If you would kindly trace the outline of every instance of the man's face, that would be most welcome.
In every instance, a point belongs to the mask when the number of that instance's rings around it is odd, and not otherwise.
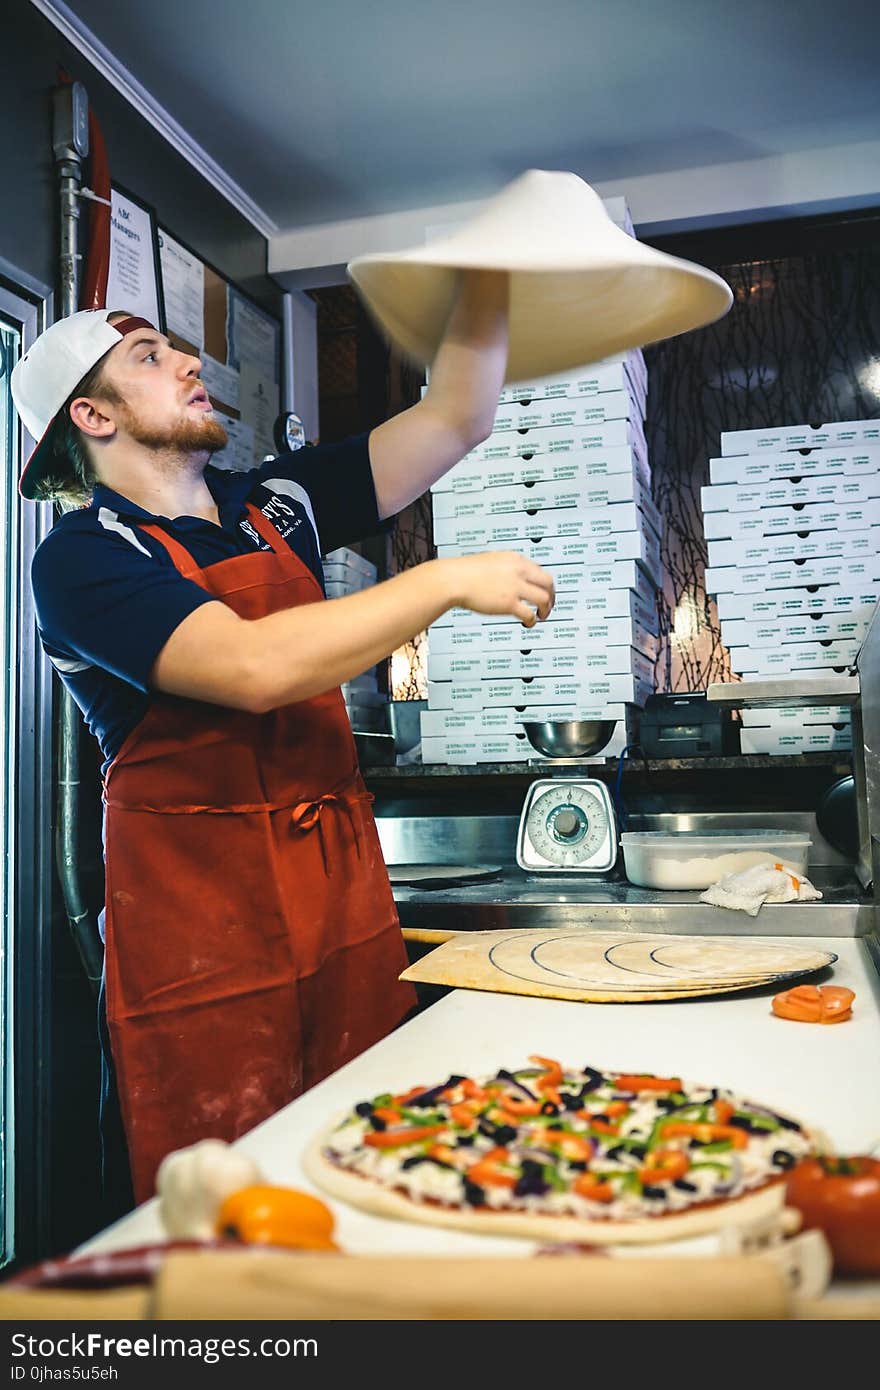
[[[133,331],[111,350],[104,365],[103,378],[120,399],[103,407],[115,422],[120,442],[126,438],[145,447],[185,453],[214,452],[226,446],[227,434],[215,417],[206,391],[199,378],[201,363],[198,358],[177,350],[157,330],[142,328]]]

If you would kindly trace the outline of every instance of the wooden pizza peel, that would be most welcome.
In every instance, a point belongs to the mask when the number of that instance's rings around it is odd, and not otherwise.
[[[829,967],[838,956],[806,945],[752,938],[698,937],[572,929],[511,930],[459,933],[406,969],[400,979],[444,986],[589,1002],[648,1002],[705,996],[786,983]]]

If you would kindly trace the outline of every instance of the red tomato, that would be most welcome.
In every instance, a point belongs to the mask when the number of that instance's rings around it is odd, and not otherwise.
[[[787,1204],[801,1211],[804,1229],[818,1228],[823,1231],[831,1248],[837,1272],[852,1274],[880,1274],[880,1160],[867,1156],[855,1157],[829,1157],[804,1159],[790,1170],[787,1180]]]

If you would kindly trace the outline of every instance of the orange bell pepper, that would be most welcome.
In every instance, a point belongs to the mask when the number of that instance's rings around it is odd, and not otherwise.
[[[645,1163],[639,1172],[639,1179],[645,1186],[665,1182],[671,1182],[684,1176],[690,1166],[688,1156],[682,1151],[673,1149],[663,1150],[658,1149],[651,1152],[646,1156]]]
[[[515,1187],[518,1180],[516,1175],[503,1171],[499,1164],[510,1159],[509,1151],[504,1147],[495,1147],[466,1170],[466,1176],[469,1181],[481,1186],[489,1185],[510,1188]]]
[[[563,1079],[563,1072],[561,1064],[555,1060],[536,1055],[531,1055],[528,1060],[546,1069],[544,1075],[536,1079],[535,1084],[538,1090],[543,1091],[547,1086],[558,1087]]]
[[[851,1016],[851,1006],[855,998],[854,992],[844,987],[829,985],[822,986],[802,985],[775,996],[772,1001],[772,1011],[777,1016],[788,1020],[828,1024],[848,1020]]]
[[[612,1118],[622,1117],[628,1114],[631,1109],[631,1105],[625,1101],[614,1101],[604,1105],[602,1113]]]
[[[388,1124],[395,1124],[400,1122],[401,1116],[398,1110],[387,1107],[375,1107],[373,1113],[374,1115]]]
[[[379,1131],[369,1133],[364,1136],[364,1144],[371,1147],[384,1148],[391,1148],[419,1142],[424,1139],[431,1138],[448,1130],[448,1125],[429,1125],[423,1126],[409,1127],[397,1130]]]
[[[606,1204],[612,1202],[615,1197],[614,1189],[610,1182],[600,1180],[593,1174],[587,1172],[579,1174],[572,1186],[572,1190],[579,1195],[598,1202]]]
[[[474,1100],[467,1100],[450,1106],[450,1117],[455,1125],[466,1126],[471,1126],[482,1107],[482,1103]]]
[[[681,1137],[693,1138],[702,1143],[708,1143],[729,1140],[734,1148],[742,1149],[748,1146],[748,1132],[735,1126],[705,1122],[690,1122],[670,1121],[662,1126],[662,1138]]]
[[[219,1236],[233,1236],[248,1244],[271,1245],[302,1249],[335,1251],[339,1249],[331,1238],[335,1221],[332,1213],[322,1200],[301,1191],[267,1185],[253,1185],[239,1190],[227,1197],[220,1207],[216,1219],[216,1231]]]
[[[456,1167],[456,1155],[454,1150],[448,1146],[441,1143],[430,1145],[427,1151],[427,1156],[440,1162],[448,1163]]]
[[[620,1134],[620,1124],[603,1118],[605,1112],[594,1114],[586,1109],[576,1112],[577,1117],[586,1120],[591,1128],[601,1134],[613,1136]]]
[[[533,1142],[558,1149],[563,1157],[570,1160],[578,1161],[589,1160],[592,1156],[596,1147],[595,1142],[586,1137],[549,1129],[542,1127],[540,1136],[533,1132]]]
[[[652,1091],[663,1092],[678,1091],[682,1089],[682,1083],[680,1078],[665,1078],[648,1075],[634,1074],[623,1074],[614,1078],[614,1086],[617,1090],[638,1092],[643,1091]]]
[[[412,1099],[422,1094],[428,1089],[424,1086],[415,1086],[410,1088],[407,1092],[392,1097],[391,1105],[405,1105]]]
[[[717,1099],[714,1103],[714,1113],[716,1122],[723,1125],[728,1123],[735,1113],[735,1106],[731,1103],[722,1099]]]
[[[526,1116],[532,1116],[540,1114],[542,1109],[542,1102],[538,1101],[523,1100],[516,1097],[501,1094],[497,1099],[497,1104],[515,1118]]]

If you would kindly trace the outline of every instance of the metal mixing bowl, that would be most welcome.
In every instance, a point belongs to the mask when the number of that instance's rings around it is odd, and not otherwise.
[[[573,758],[593,756],[607,745],[613,735],[617,720],[599,721],[566,721],[526,722],[523,726],[530,743],[537,751],[550,758]]]

